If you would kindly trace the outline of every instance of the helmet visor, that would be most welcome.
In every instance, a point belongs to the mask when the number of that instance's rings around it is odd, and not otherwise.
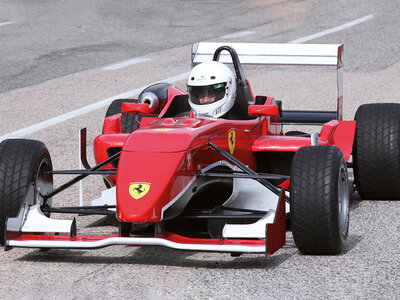
[[[208,104],[213,103],[220,100],[224,98],[226,89],[226,84],[224,83],[218,83],[220,84],[216,84],[205,86],[188,86],[189,98],[192,103],[198,105]]]

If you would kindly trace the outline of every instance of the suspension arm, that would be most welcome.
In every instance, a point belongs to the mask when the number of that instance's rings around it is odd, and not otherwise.
[[[251,169],[247,166],[238,160],[233,156],[226,151],[222,149],[209,139],[208,145],[219,152],[222,156],[232,163],[234,164],[243,171],[248,174],[255,177],[259,176],[259,174]],[[262,184],[267,188],[279,196],[281,192],[281,190],[265,179],[256,178],[255,180],[256,180]]]
[[[45,201],[54,196],[58,194],[69,187],[92,174],[89,173],[91,172],[84,174],[82,174],[74,178],[55,189],[49,193],[43,196],[43,197]],[[90,169],[89,171],[95,171],[100,169],[106,165],[112,162],[119,157],[121,152],[118,152],[110,157],[99,164]]]

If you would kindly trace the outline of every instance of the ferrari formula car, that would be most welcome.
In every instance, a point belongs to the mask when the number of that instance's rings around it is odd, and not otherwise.
[[[337,254],[344,248],[349,228],[349,191],[348,168],[354,168],[355,186],[362,199],[400,199],[400,104],[370,104],[359,107],[354,120],[343,121],[342,63],[343,45],[249,44],[234,44],[198,43],[192,46],[192,66],[210,60],[234,64],[237,96],[234,108],[236,118],[212,118],[195,115],[188,104],[188,95],[171,84],[159,83],[149,86],[136,99],[120,99],[111,103],[104,120],[103,133],[94,140],[94,154],[97,165],[92,167],[87,163],[85,137],[81,141],[82,162],[85,170],[53,170],[50,155],[45,145],[38,141],[23,139],[9,139],[0,143],[0,232],[0,242],[8,249],[15,247],[60,248],[98,248],[113,245],[156,245],[185,250],[226,252],[235,255],[243,253],[264,253],[269,256],[285,245],[287,228],[292,231],[295,244],[302,254]],[[338,90],[337,109],[333,111],[284,110],[284,103],[269,96],[253,96],[241,64],[265,64],[334,66],[337,71]],[[53,197],[89,175],[100,175],[106,186],[100,197],[92,201],[92,206],[56,207],[51,204]],[[115,216],[118,223],[120,233],[106,236],[80,235],[75,220],[55,219],[58,213],[85,215],[97,214]],[[284,132],[285,124],[322,125],[320,132],[310,134],[297,131]],[[53,189],[53,176],[57,174],[77,174],[75,178]]]

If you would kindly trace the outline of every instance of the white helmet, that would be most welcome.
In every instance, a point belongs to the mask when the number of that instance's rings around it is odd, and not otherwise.
[[[187,85],[189,96],[189,103],[196,116],[207,116],[217,118],[227,113],[234,105],[236,94],[236,82],[234,74],[228,66],[216,61],[210,61],[199,64],[192,69],[187,80]]]

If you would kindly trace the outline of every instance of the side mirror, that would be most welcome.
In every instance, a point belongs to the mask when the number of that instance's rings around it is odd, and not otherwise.
[[[151,114],[149,110],[149,104],[147,103],[135,103],[123,102],[121,106],[121,109],[122,113],[139,114],[144,114],[146,115]]]
[[[248,112],[249,116],[257,117],[258,116],[279,116],[279,109],[277,105],[250,105],[248,108]]]

